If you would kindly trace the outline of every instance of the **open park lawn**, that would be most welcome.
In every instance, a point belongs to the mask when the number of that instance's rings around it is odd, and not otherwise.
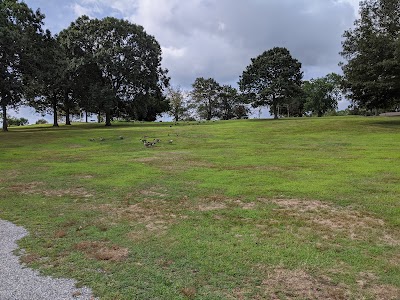
[[[99,299],[400,299],[400,118],[331,117],[275,120],[256,120],[178,123],[115,123],[110,129],[98,124],[77,124],[55,128],[47,125],[10,128],[10,132],[0,134],[0,218],[26,227],[31,234],[18,243],[26,251],[21,254],[21,261],[45,274],[76,279],[83,285],[90,287]],[[141,140],[162,140],[153,147],[145,147]]]

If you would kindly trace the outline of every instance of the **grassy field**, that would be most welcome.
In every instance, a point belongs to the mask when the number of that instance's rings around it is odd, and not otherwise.
[[[400,299],[400,118],[334,117],[277,120],[222,121],[205,123],[119,123],[110,128],[95,124],[83,124],[57,128],[32,126],[10,129],[9,133],[0,133],[0,217],[26,227],[31,234],[19,243],[27,251],[20,259],[45,274],[75,278],[83,285],[87,285],[102,299]],[[140,140],[146,136],[148,140],[162,139],[155,147],[145,148]]]

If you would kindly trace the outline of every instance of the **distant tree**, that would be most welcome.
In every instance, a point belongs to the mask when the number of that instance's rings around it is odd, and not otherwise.
[[[108,17],[102,20],[92,19],[85,16],[79,18],[66,29],[60,33],[59,38],[73,59],[73,64],[77,70],[83,74],[82,69],[90,70],[89,74],[94,74],[95,83],[90,79],[92,90],[96,93],[91,98],[96,100],[97,111],[106,113],[106,126],[111,126],[111,117],[120,114],[136,115],[148,119],[155,119],[157,115],[166,110],[167,102],[163,94],[163,88],[168,85],[169,79],[166,75],[167,71],[161,68],[161,47],[153,36],[148,35],[141,26],[136,25],[124,20]],[[138,105],[145,106],[141,113],[136,112]]]
[[[345,76],[345,87],[348,92],[347,97],[353,101],[359,107],[364,107],[368,109],[377,109],[382,108],[389,109],[400,105],[400,0],[369,0],[360,2],[360,18],[354,22],[354,27],[344,33],[343,51],[340,53],[348,62],[341,65]]]
[[[341,91],[340,87],[341,77],[335,73],[331,73],[324,77],[315,79],[312,79],[309,81],[304,82],[303,89],[306,101],[304,107],[305,111],[310,111],[314,114],[317,114],[318,117],[322,117],[325,113],[331,110],[337,109],[338,105],[338,102],[341,98]]]
[[[272,110],[275,119],[278,119],[278,107],[297,95],[301,90],[300,86],[302,81],[301,63],[292,57],[289,51],[285,48],[276,47],[265,52],[256,58],[251,59],[252,63],[247,67],[240,78],[239,85],[241,91],[247,98],[254,108],[262,106],[270,106]]]
[[[243,97],[238,94],[238,90],[229,85],[225,85],[221,87],[219,98],[220,98],[219,105],[219,112],[220,118],[224,120],[228,120],[234,118],[241,119],[249,114],[249,110],[244,104]]]
[[[24,126],[28,124],[30,124],[29,123],[28,119],[21,117],[23,118],[12,117],[8,116],[7,119],[9,127],[10,126]]]
[[[41,39],[42,31],[41,27],[44,16],[39,11],[33,12],[24,2],[20,2],[16,0],[2,0],[0,3],[0,95],[0,105],[2,109],[3,121],[3,131],[7,131],[7,107],[17,107],[21,102],[26,91],[28,76],[32,71],[38,67],[39,62],[36,55],[38,41]]]
[[[44,119],[41,119],[37,120],[35,124],[48,124],[48,121]]]
[[[169,101],[169,115],[173,117],[175,122],[185,119],[189,118],[190,114],[190,109],[191,107],[187,98],[187,94],[178,87],[178,88],[169,87],[167,91],[167,98]]]
[[[210,120],[215,117],[219,117],[219,103],[220,99],[221,87],[218,82],[215,81],[215,79],[211,78],[206,79],[202,77],[196,79],[192,86],[193,88],[191,95],[194,103],[197,109],[198,114],[203,118]]]

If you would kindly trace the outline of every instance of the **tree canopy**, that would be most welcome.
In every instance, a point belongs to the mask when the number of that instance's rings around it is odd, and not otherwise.
[[[245,70],[240,78],[239,85],[241,91],[249,100],[253,107],[266,106],[271,106],[275,118],[278,118],[278,106],[288,101],[300,93],[303,74],[301,71],[301,64],[298,60],[293,58],[290,53],[286,48],[276,47],[265,52],[256,58],[251,59],[251,63]]]
[[[306,102],[304,106],[305,110],[311,112],[321,118],[327,111],[336,109],[338,106],[338,102],[341,98],[341,94],[340,85],[341,77],[335,73],[331,73],[324,77],[315,79],[312,79],[309,81],[304,82],[303,87],[304,94]]]
[[[386,108],[392,108],[399,105],[400,97],[400,27],[400,0],[369,0],[360,2],[360,18],[355,21],[354,28],[349,30],[344,33],[344,38],[342,55],[348,62],[342,66],[346,81],[345,86],[348,92],[348,96],[355,104],[369,109]]]
[[[95,110],[104,112],[106,116],[106,126],[111,125],[111,116],[129,115],[148,120],[154,120],[156,116],[166,110],[168,104],[162,92],[164,87],[168,85],[167,71],[161,68],[161,47],[153,36],[148,35],[141,26],[133,24],[125,20],[108,17],[101,20],[93,19],[83,16],[78,19],[65,30],[60,33],[59,38],[61,44],[66,49],[71,61],[70,65],[72,70],[81,76],[87,75],[91,86],[84,89],[77,89],[77,91],[85,91],[87,97],[87,92],[92,91],[91,99],[95,99],[90,106],[95,106]]]
[[[33,12],[25,3],[14,0],[2,0],[0,3],[0,75],[1,79],[0,84],[0,104],[2,109],[3,121],[3,131],[8,131],[7,120],[7,110],[9,107],[16,108],[21,102],[26,92],[29,76],[34,70],[38,68],[39,61],[37,59],[38,44],[42,38],[42,21],[44,17],[39,11]]]

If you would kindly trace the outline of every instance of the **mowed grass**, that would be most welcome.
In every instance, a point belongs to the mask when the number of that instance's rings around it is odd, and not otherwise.
[[[116,123],[111,129],[95,124],[82,124],[58,128],[33,126],[18,128],[0,134],[0,217],[26,227],[31,234],[19,243],[26,251],[20,259],[45,274],[74,278],[93,289],[95,295],[103,299],[400,299],[400,118],[335,117],[274,120],[257,120],[180,123]],[[146,136],[149,141],[156,138],[162,139],[155,147],[146,148],[139,140]]]

